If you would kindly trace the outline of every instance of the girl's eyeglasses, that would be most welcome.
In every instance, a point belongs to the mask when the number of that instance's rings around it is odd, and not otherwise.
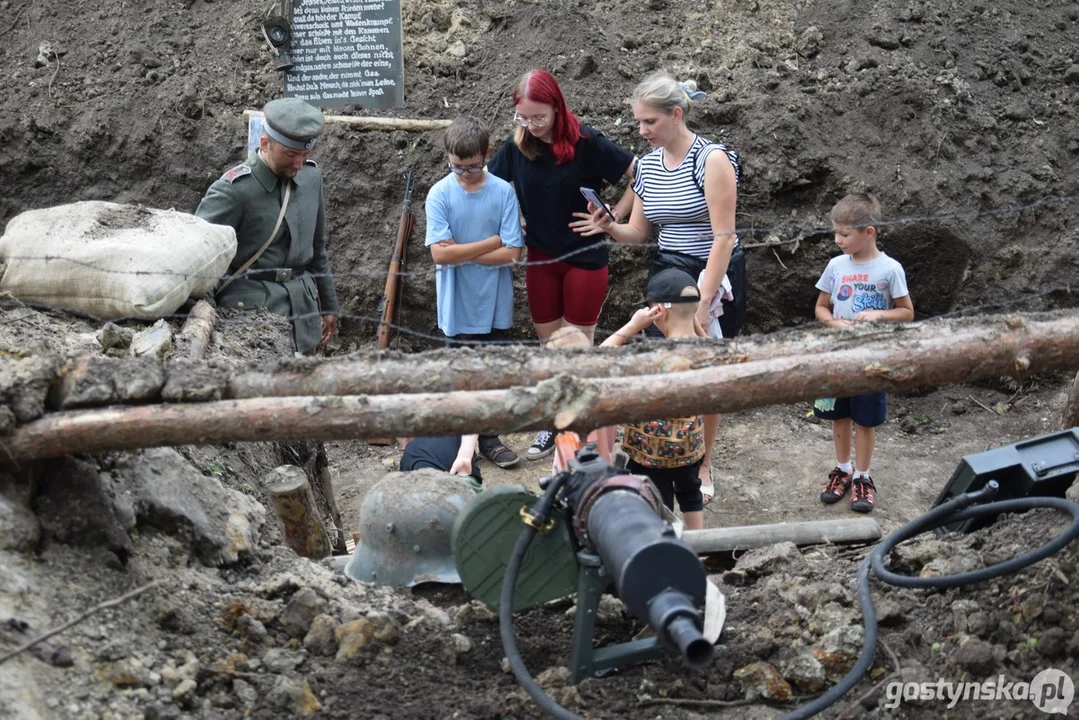
[[[549,115],[543,115],[537,116],[530,118],[525,118],[515,112],[513,119],[513,123],[521,127],[532,127],[537,128],[545,126],[549,121]]]

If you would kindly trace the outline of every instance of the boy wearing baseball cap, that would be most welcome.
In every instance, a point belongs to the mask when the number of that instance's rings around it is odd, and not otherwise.
[[[647,476],[660,491],[666,506],[672,510],[676,497],[682,512],[686,529],[701,529],[703,525],[703,501],[698,471],[704,452],[703,415],[627,423],[624,429],[622,448],[629,458],[628,470],[632,473]],[[654,323],[667,339],[705,337],[704,331],[694,318],[701,295],[694,278],[684,271],[669,267],[654,275],[648,282],[645,300],[648,306],[637,311],[626,325],[603,342],[601,346],[612,347],[622,345]]]

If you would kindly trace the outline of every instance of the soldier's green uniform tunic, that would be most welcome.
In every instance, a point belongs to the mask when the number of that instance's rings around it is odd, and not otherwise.
[[[244,163],[231,169],[212,185],[196,210],[196,215],[212,223],[231,226],[236,230],[238,249],[229,271],[230,275],[251,258],[270,236],[280,212],[286,183],[292,182],[291,194],[282,225],[274,241],[247,272],[227,286],[216,298],[221,308],[253,309],[259,307],[293,318],[294,339],[297,351],[306,353],[320,343],[322,330],[320,313],[337,315],[338,305],[326,249],[327,236],[322,172],[309,160],[291,180],[278,178],[254,150]]]

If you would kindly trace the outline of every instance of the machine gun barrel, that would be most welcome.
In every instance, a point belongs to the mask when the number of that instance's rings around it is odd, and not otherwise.
[[[645,497],[631,489],[619,487],[603,492],[594,498],[587,512],[587,537],[612,577],[618,595],[634,615],[651,626],[662,640],[674,648],[691,664],[702,667],[712,659],[713,646],[703,635],[699,609],[705,602],[707,578],[696,553],[678,538],[669,524],[664,521]]]

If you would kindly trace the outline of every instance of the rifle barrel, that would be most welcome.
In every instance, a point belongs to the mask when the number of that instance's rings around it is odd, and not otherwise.
[[[381,349],[388,347],[390,326],[395,317],[399,283],[398,276],[409,238],[414,228],[414,217],[411,209],[413,189],[413,173],[409,170],[406,180],[405,196],[402,205],[402,213],[387,275],[383,294],[379,307],[380,322],[378,330],[376,348]]]

